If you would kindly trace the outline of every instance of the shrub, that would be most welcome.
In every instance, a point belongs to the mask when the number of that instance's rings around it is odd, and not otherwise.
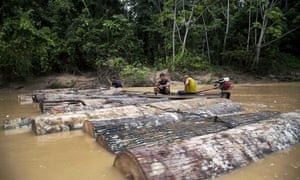
[[[58,81],[52,83],[45,88],[53,89],[66,88],[72,88],[76,85],[76,81],[72,80],[71,81],[64,84],[60,82],[56,82]]]
[[[125,82],[123,83],[127,85],[125,86],[146,86],[153,85],[150,83],[152,83],[148,78],[150,75],[151,77],[151,72],[149,68],[145,67],[140,64],[136,64],[138,65],[126,65],[124,68],[121,72],[121,79]]]

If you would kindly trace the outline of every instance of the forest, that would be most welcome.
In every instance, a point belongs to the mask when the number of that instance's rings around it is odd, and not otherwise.
[[[265,75],[269,73],[296,72],[300,69],[299,39],[300,35],[300,1],[294,0],[5,0],[0,2],[0,78],[7,80],[25,79],[31,77],[64,72],[77,74],[83,72],[97,72],[100,77],[109,74],[126,76],[131,73],[136,74],[155,70],[166,69],[173,71],[204,71],[216,67],[229,67],[244,72],[248,72]]]

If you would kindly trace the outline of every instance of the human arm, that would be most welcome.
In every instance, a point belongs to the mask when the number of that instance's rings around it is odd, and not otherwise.
[[[184,81],[184,91],[188,92],[186,91],[188,91],[189,79],[190,78],[186,78]]]

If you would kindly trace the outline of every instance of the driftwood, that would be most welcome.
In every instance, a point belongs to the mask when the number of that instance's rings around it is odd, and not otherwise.
[[[238,125],[251,123],[255,121],[256,122],[274,117],[278,113],[268,112],[262,112],[258,113],[252,113],[231,115],[220,117],[221,118],[216,117],[204,118],[203,116],[188,114],[177,115],[177,120],[172,119],[165,123],[164,120],[158,121],[158,120],[147,123],[147,126],[142,126],[144,122],[143,121],[135,126],[131,126],[128,124],[121,126],[110,126],[103,127],[94,132],[98,134],[97,142],[111,152],[116,153],[122,150],[129,149],[142,146],[149,146],[155,144],[164,144],[173,142],[179,140],[188,139],[192,137],[199,136],[222,131],[235,127]],[[243,123],[237,123],[242,119]],[[226,122],[222,121],[223,118],[226,119]],[[236,126],[232,126],[233,123]],[[173,114],[174,118],[176,115]]]
[[[192,180],[205,179],[209,179],[231,171],[237,168],[242,167],[264,157],[273,152],[285,149],[300,142],[300,111],[289,113],[263,121],[208,135],[194,137],[190,139],[162,145],[156,145],[145,147],[140,147],[120,152],[115,159],[114,166],[124,173],[128,179],[139,180],[154,180],[158,179],[173,180],[181,180],[188,179]]]

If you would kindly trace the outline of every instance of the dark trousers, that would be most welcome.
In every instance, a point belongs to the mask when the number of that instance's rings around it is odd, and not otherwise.
[[[221,98],[223,98],[230,99],[231,93],[229,92],[221,92]]]

